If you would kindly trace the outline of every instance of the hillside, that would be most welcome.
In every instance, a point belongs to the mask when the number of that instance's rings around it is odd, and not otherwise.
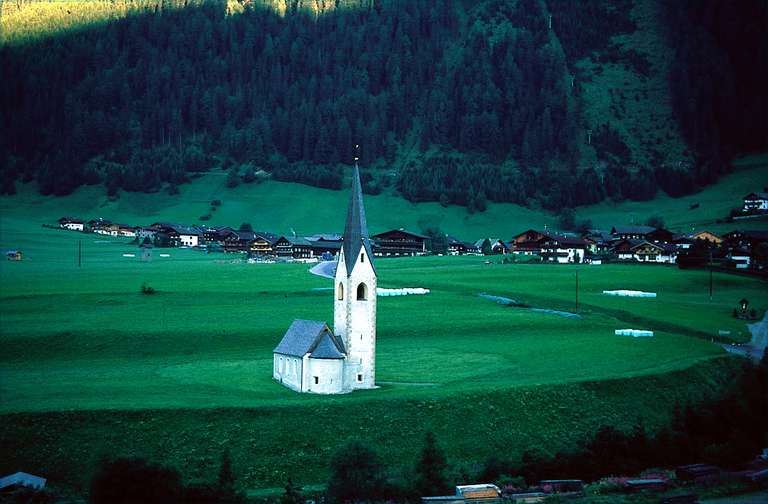
[[[226,169],[232,186],[264,170],[277,180],[340,189],[345,166],[360,156],[368,193],[393,192],[413,202],[437,201],[483,211],[489,202],[558,209],[612,200],[649,200],[661,189],[674,196],[691,193],[726,172],[733,153],[766,148],[763,82],[768,76],[761,58],[768,44],[754,28],[763,4],[723,10],[721,0],[668,4],[653,0],[596,1],[585,4],[555,0],[487,0],[480,2],[269,0],[254,1],[156,0],[4,2],[1,58],[9,76],[0,83],[0,121],[8,130],[0,142],[1,190],[12,193],[20,183],[36,180],[42,194],[67,195],[82,185],[104,184],[108,193],[176,191],[197,173]],[[725,27],[743,26],[741,39],[724,32]],[[717,101],[706,86],[719,75]],[[699,19],[711,11],[721,11],[719,17]]]
[[[311,187],[301,184],[271,181],[227,187],[225,172],[217,171],[195,179],[181,187],[178,195],[121,192],[117,199],[107,197],[100,186],[82,187],[67,197],[40,196],[34,184],[22,185],[16,195],[0,197],[0,244],[0,248],[15,248],[22,245],[13,241],[11,231],[23,233],[27,229],[53,222],[65,214],[85,218],[99,217],[135,225],[146,225],[158,221],[237,226],[248,221],[254,228],[279,233],[290,233],[292,229],[301,235],[325,232],[341,232],[347,196],[345,192]],[[741,158],[736,164],[737,170],[706,189],[686,197],[674,198],[661,194],[653,200],[642,202],[605,203],[576,208],[576,221],[590,219],[595,227],[607,229],[616,224],[641,223],[654,216],[662,218],[668,227],[679,232],[708,229],[716,233],[738,229],[766,229],[768,224],[765,220],[744,220],[733,223],[720,222],[732,208],[739,206],[744,195],[768,184],[768,155]],[[506,239],[528,228],[557,228],[558,218],[551,213],[506,203],[491,203],[485,212],[467,213],[466,208],[455,205],[444,207],[437,203],[411,203],[391,193],[365,196],[370,229],[373,233],[401,227],[418,232],[436,228],[466,240],[490,236]],[[210,202],[216,198],[223,204],[212,212]],[[199,220],[202,215],[211,215],[207,221]]]

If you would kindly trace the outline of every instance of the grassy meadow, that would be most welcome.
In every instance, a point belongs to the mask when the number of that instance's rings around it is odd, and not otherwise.
[[[259,229],[304,234],[341,230],[347,193],[273,181],[225,189],[223,176],[214,172],[181,187],[181,195],[122,193],[116,201],[105,197],[103,187],[86,187],[65,198],[43,197],[26,185],[17,195],[0,197],[0,249],[22,249],[23,262],[0,261],[0,472],[20,470],[43,474],[57,484],[83,490],[101,453],[139,455],[179,467],[186,478],[205,479],[216,469],[222,449],[230,448],[239,477],[249,489],[281,486],[289,475],[302,483],[320,484],[327,475],[327,457],[340,442],[357,436],[375,445],[388,465],[400,470],[412,465],[425,430],[435,431],[453,465],[478,463],[493,452],[515,456],[532,447],[548,454],[572,448],[606,424],[628,429],[640,419],[650,430],[668,422],[674,405],[722,393],[742,365],[711,340],[743,342],[748,337],[745,324],[730,317],[736,301],[745,296],[760,312],[768,307],[768,290],[762,280],[715,273],[713,300],[708,299],[708,273],[665,266],[503,264],[478,257],[433,257],[378,260],[380,287],[430,287],[430,295],[379,298],[377,368],[378,390],[333,397],[298,395],[271,381],[271,352],[294,317],[332,320],[331,281],[311,275],[303,265],[245,263],[237,256],[178,249],[155,250],[153,262],[141,263],[136,246],[119,239],[41,227],[63,215],[106,218],[138,225],[163,220],[195,222],[215,198],[224,202],[208,223],[236,225],[245,221]],[[506,237],[527,228],[555,224],[553,215],[511,205],[490,205],[487,211],[470,215],[461,207],[409,203],[392,195],[366,196],[368,220],[373,233],[396,226],[417,229],[426,223],[467,239],[488,235]],[[576,210],[602,226],[660,215],[672,226],[708,227],[749,190],[767,184],[764,158],[756,157],[714,186],[687,198],[599,205]],[[579,272],[579,319],[499,305],[477,295],[481,293],[507,297],[540,309],[575,310],[575,274]],[[609,289],[634,289],[657,292],[655,300],[603,296]],[[616,337],[616,328],[652,329],[654,338]],[[144,282],[158,291],[153,296],[139,293]],[[82,267],[77,266],[78,245],[82,246]],[[691,202],[700,202],[699,209],[687,210]]]
[[[709,340],[725,329],[737,342],[746,338],[746,327],[729,316],[735,301],[745,296],[761,311],[768,305],[765,283],[748,278],[715,274],[713,301],[708,301],[706,273],[661,266],[561,266],[489,263],[478,257],[383,259],[377,262],[380,287],[430,287],[430,295],[380,298],[378,311],[377,390],[336,397],[306,396],[291,392],[271,380],[271,352],[293,318],[332,319],[331,281],[309,274],[305,265],[247,264],[232,255],[202,253],[184,249],[156,249],[152,263],[122,255],[139,251],[125,240],[45,228],[28,220],[21,205],[11,210],[5,197],[0,248],[21,247],[23,262],[0,261],[0,423],[0,472],[23,468],[77,489],[83,489],[100,453],[141,455],[178,466],[185,476],[200,480],[216,469],[221,449],[230,448],[239,476],[248,488],[279,487],[289,475],[305,483],[320,483],[327,474],[327,457],[341,441],[358,436],[376,445],[387,463],[400,468],[411,465],[425,430],[434,430],[454,463],[477,463],[492,453],[520,454],[531,446],[550,454],[576,445],[605,423],[627,429],[640,418],[650,429],[668,422],[674,405],[721,392],[741,364]],[[575,273],[579,271],[580,320],[506,306],[478,297],[479,293],[506,296],[538,308],[574,310]],[[618,288],[657,291],[656,299],[627,299],[601,295],[602,290]],[[614,329],[627,327],[656,330],[654,338],[614,337]],[[143,282],[158,290],[153,296],[139,293]],[[76,267],[78,241],[82,246],[83,267]]]

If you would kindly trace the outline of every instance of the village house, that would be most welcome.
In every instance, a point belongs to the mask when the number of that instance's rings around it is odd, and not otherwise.
[[[664,263],[671,264],[676,262],[677,256],[677,250],[674,245],[653,243],[643,240],[628,239],[630,240],[621,240],[615,244],[613,251],[619,260],[624,261],[632,261],[648,263]]]
[[[285,386],[299,392],[330,394],[348,393],[354,390],[375,388],[376,311],[377,301],[376,287],[377,279],[373,259],[372,248],[368,234],[360,182],[359,168],[355,165],[342,247],[340,252],[334,280],[334,331],[324,321],[294,320],[273,352],[273,378]]]
[[[447,244],[447,251],[448,255],[475,255],[480,254],[480,250],[471,243],[462,241],[455,237],[449,235],[446,236]]]
[[[718,246],[723,243],[723,238],[709,231],[703,230],[689,235],[692,240],[703,240],[709,242],[711,245]]]
[[[254,232],[254,238],[250,244],[248,253],[259,256],[268,256],[275,255],[274,245],[278,237],[273,233],[257,231],[258,232]]]
[[[172,223],[158,222],[150,225],[157,230],[156,234],[166,236],[170,246],[174,247],[178,246],[191,247],[196,247],[200,244],[200,240],[202,233],[201,229],[195,226],[188,226]]]
[[[529,229],[511,238],[509,244],[511,251],[519,254],[530,255],[541,255],[543,243],[550,238],[548,234],[534,229]]]
[[[616,226],[611,229],[611,235],[618,240],[644,240],[653,243],[669,243],[673,238],[673,233],[663,228],[655,228],[650,226],[628,225],[626,226]]]
[[[59,225],[61,228],[76,231],[81,231],[81,232],[85,230],[85,224],[83,220],[77,218],[67,217],[63,217],[58,220]]]
[[[342,234],[327,233],[325,234],[317,234],[303,237],[310,243],[311,250],[314,256],[323,257],[328,257],[332,258],[338,254],[342,245]]]
[[[557,234],[551,233],[541,244],[541,256],[543,261],[550,262],[556,262],[561,264],[572,263],[583,263],[585,260],[585,256],[587,248],[587,242],[583,238],[561,234]]]
[[[743,211],[746,213],[761,213],[768,212],[768,192],[753,192],[743,197]]]
[[[154,241],[156,234],[158,230],[151,226],[137,226],[134,230],[137,239],[139,243],[143,243],[145,239],[149,238],[149,240]]]
[[[510,246],[500,239],[492,238],[483,238],[485,239],[480,239],[474,242],[474,247],[479,250],[481,254],[486,255],[507,254],[510,250]]]
[[[402,228],[383,232],[371,237],[373,241],[374,254],[378,256],[408,256],[425,255],[428,251],[427,245],[428,237],[423,235],[405,230]]]
[[[207,227],[202,230],[202,242],[208,245],[215,245],[222,246],[224,245],[224,241],[228,235],[234,231],[231,227],[225,226],[218,226],[216,227]]]
[[[298,237],[292,237],[282,236],[274,242],[274,250],[277,257],[297,259],[308,259],[314,257],[314,256],[310,242],[304,238]]]
[[[587,242],[587,248],[590,253],[598,255],[606,253],[610,251],[614,237],[609,232],[593,229],[590,230],[582,236]]]
[[[7,260],[16,261],[21,261],[23,257],[21,250],[7,250],[6,252],[6,256]]]

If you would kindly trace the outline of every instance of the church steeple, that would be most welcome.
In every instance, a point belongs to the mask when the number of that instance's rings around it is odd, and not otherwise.
[[[343,239],[343,253],[347,276],[351,275],[353,269],[359,258],[360,252],[364,249],[373,267],[372,259],[373,255],[367,228],[364,205],[363,206],[361,183],[360,179],[359,168],[356,161],[353,173],[352,180],[352,184]]]

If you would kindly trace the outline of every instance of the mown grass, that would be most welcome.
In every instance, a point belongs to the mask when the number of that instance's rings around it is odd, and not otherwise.
[[[384,287],[423,286],[433,290],[428,296],[379,298],[378,390],[333,398],[295,394],[271,381],[271,351],[293,318],[332,319],[329,281],[309,274],[302,265],[248,265],[228,256],[178,249],[164,250],[172,256],[147,263],[121,255],[138,251],[126,241],[26,225],[22,206],[3,216],[0,246],[15,244],[26,252],[24,262],[0,261],[0,413],[0,470],[30,469],[70,486],[83,488],[100,453],[135,454],[176,465],[190,478],[203,479],[215,470],[221,450],[230,448],[243,483],[250,488],[281,486],[289,475],[305,483],[319,483],[326,476],[328,455],[344,440],[357,436],[376,445],[389,465],[401,468],[411,465],[425,430],[435,430],[454,463],[475,463],[499,451],[515,456],[532,447],[550,452],[575,446],[604,423],[626,428],[640,418],[651,428],[667,422],[673,405],[716,393],[728,384],[739,363],[707,340],[721,328],[745,335],[744,325],[730,318],[730,307],[744,295],[759,309],[768,305],[765,283],[746,278],[716,275],[714,301],[708,301],[705,273],[666,267],[610,266],[605,267],[487,264],[479,257],[443,257],[378,260],[379,283]],[[504,295],[541,308],[572,309],[575,271],[580,275],[581,320],[501,306],[476,295],[481,292]],[[603,296],[600,291],[616,287],[658,291],[657,299],[622,299]],[[638,326],[659,331],[653,339],[616,338],[614,328]],[[82,241],[83,266],[76,267],[77,242]],[[153,296],[139,293],[143,282],[158,290]]]

